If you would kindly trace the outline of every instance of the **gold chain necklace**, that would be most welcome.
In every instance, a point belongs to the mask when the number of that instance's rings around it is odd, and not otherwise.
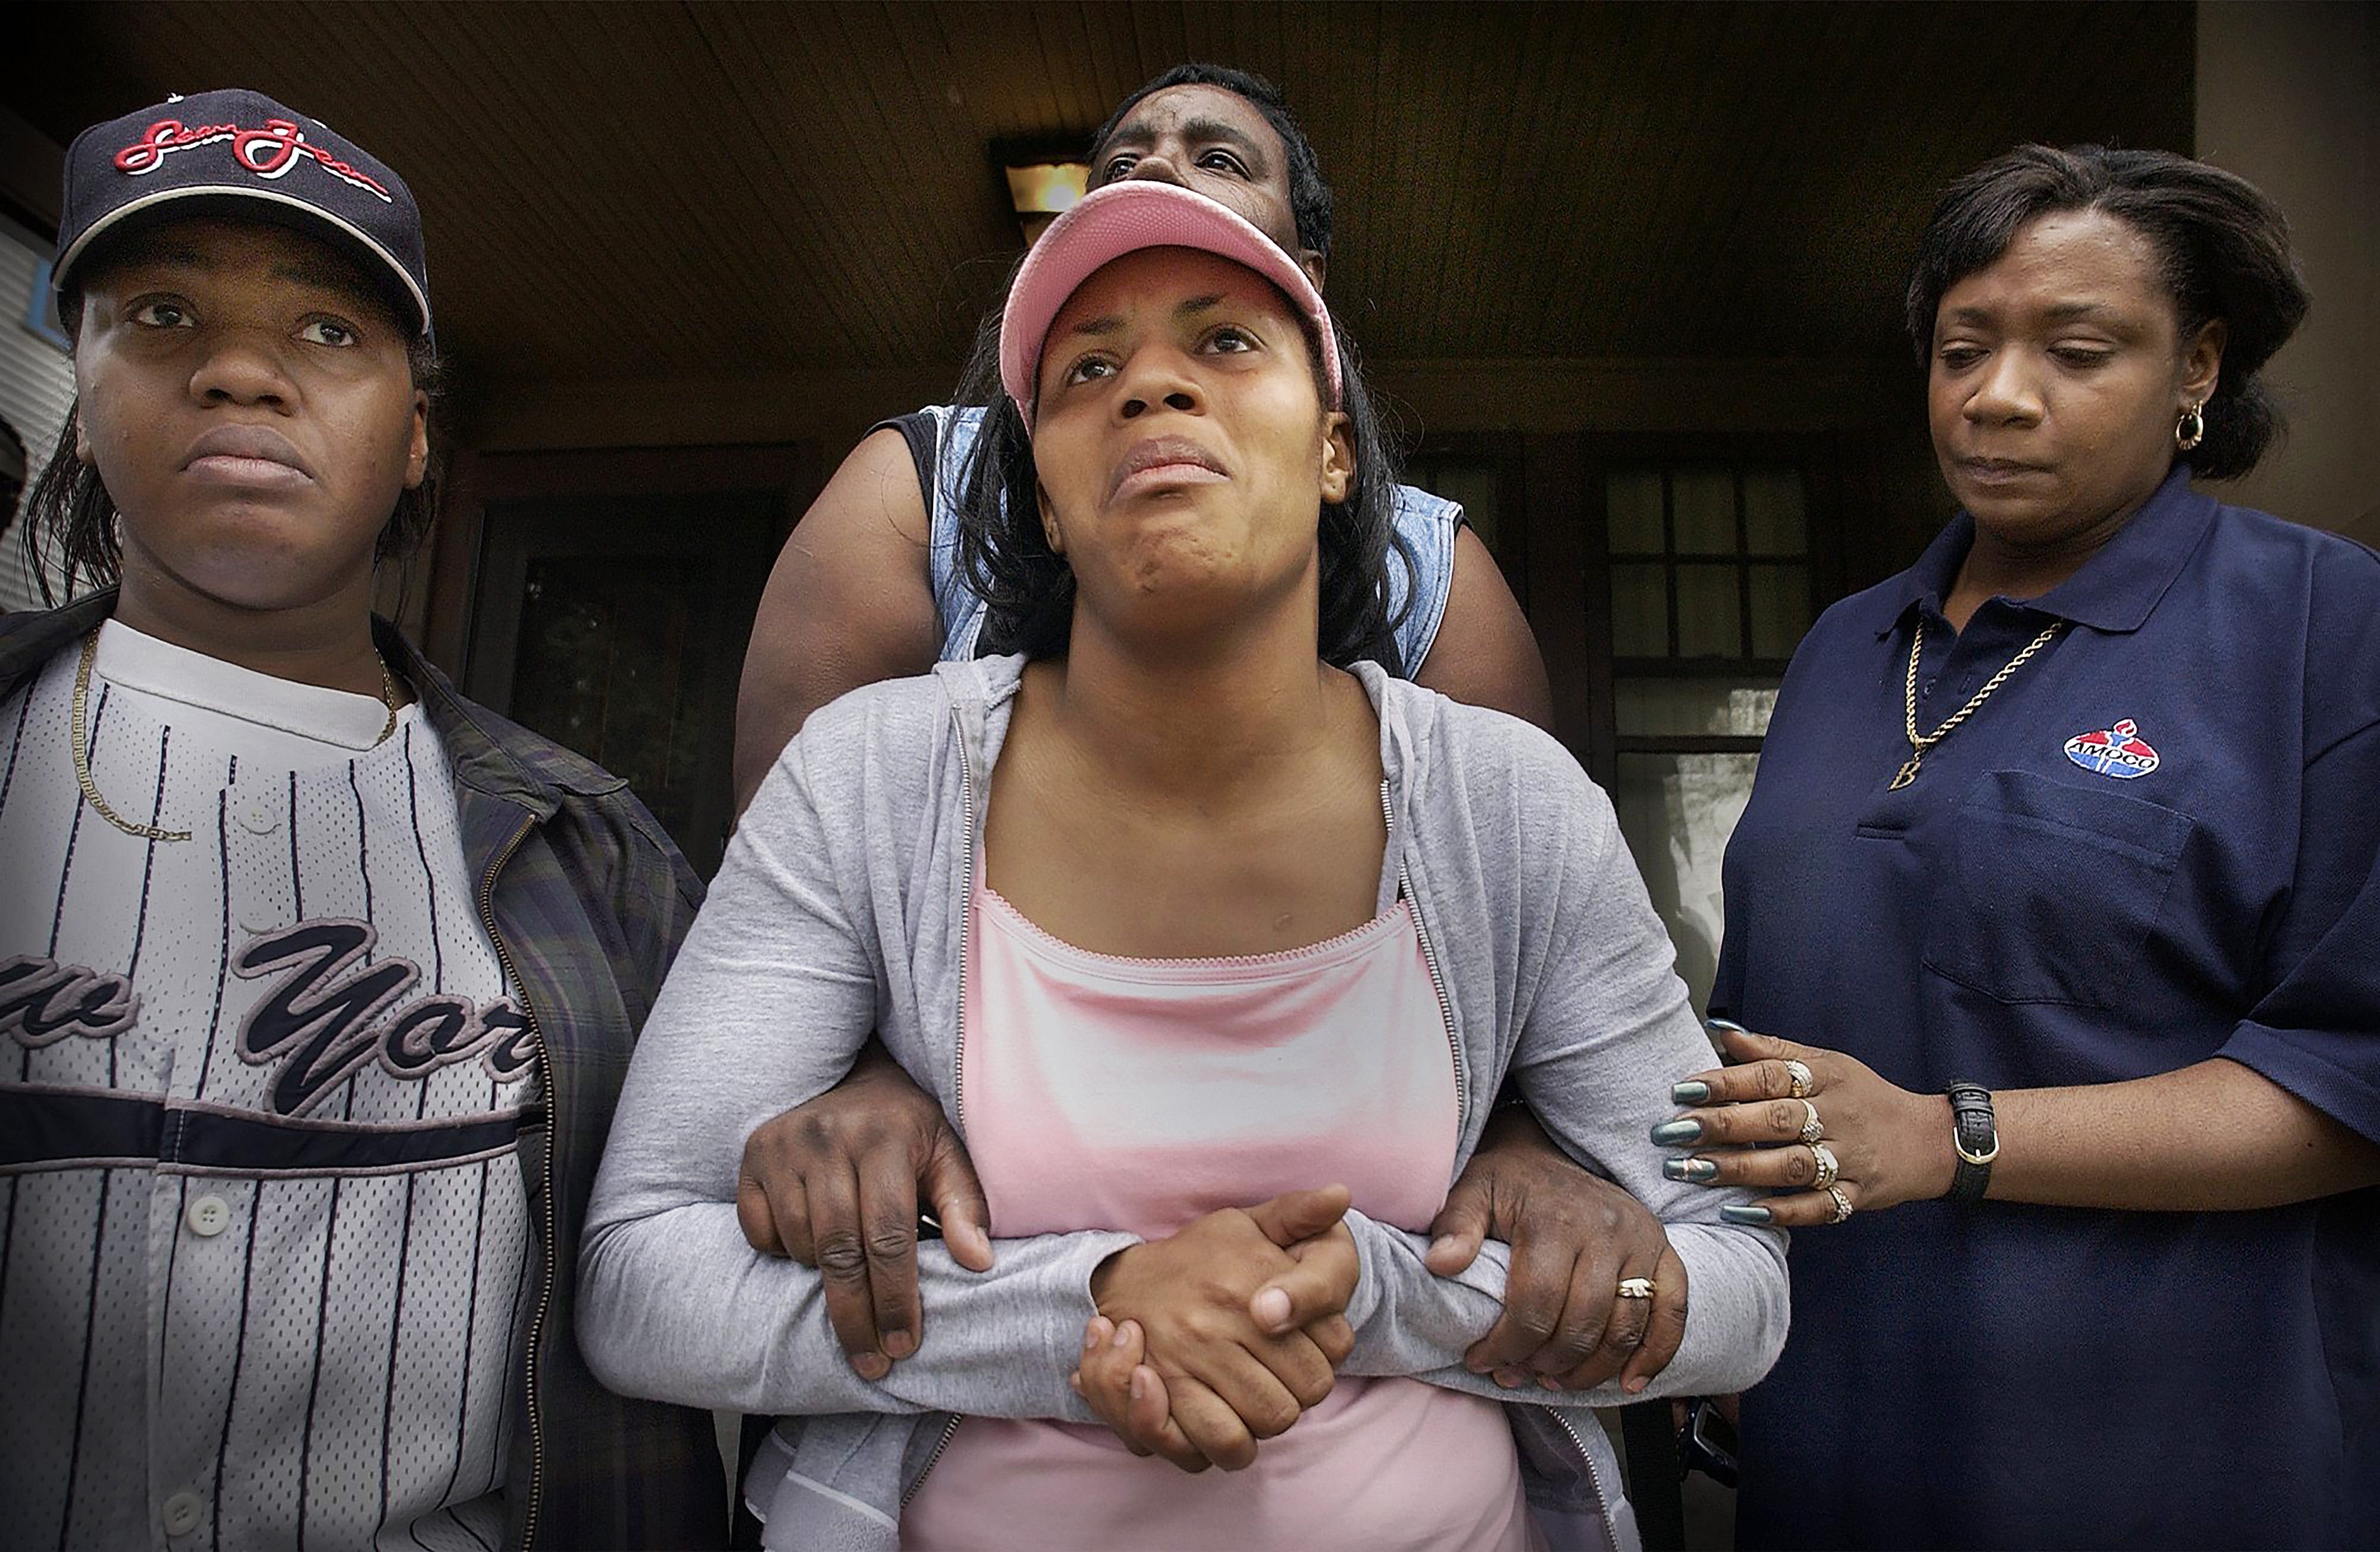
[[[89,687],[97,651],[98,634],[95,630],[84,638],[79,661],[70,707],[70,754],[82,796],[103,820],[128,835],[150,841],[180,842],[189,840],[191,832],[128,821],[117,814],[97,790],[90,767],[88,723]],[[381,697],[388,716],[374,742],[375,747],[395,732],[398,707],[393,681],[383,659],[375,651],[381,682]]]
[[[1913,752],[1911,758],[1901,767],[1887,790],[1897,791],[1915,781],[1925,754],[1978,709],[2000,685],[2058,634],[2065,622],[2053,622],[1987,681],[1964,705],[1929,734],[1919,734],[1916,722],[1917,682],[1924,638],[1924,624],[1921,619],[1915,625],[1904,688],[1905,732]]]

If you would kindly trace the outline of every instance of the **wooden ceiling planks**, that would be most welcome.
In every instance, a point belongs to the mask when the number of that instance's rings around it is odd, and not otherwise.
[[[407,172],[427,212],[444,341],[468,375],[501,383],[867,372],[956,364],[1017,252],[990,146],[1006,139],[1081,139],[1124,91],[1182,57],[1223,58],[1279,79],[1317,142],[1340,199],[1330,292],[1375,360],[1881,355],[1896,351],[1900,271],[1935,192],[1957,172],[2023,138],[2189,146],[2195,40],[2192,8],[2144,4],[2002,6],[1410,4],[998,3],[351,5],[113,4],[44,9],[51,42],[0,62],[4,101],[55,138],[171,89],[251,83],[334,122]]]
[[[843,57],[831,42],[808,36],[816,18],[807,13],[703,6],[684,12],[685,23],[702,42],[701,97],[658,105],[641,132],[681,162],[684,175],[730,220],[733,245],[758,261],[767,274],[747,288],[704,287],[689,301],[700,337],[689,343],[728,370],[753,370],[754,357],[805,359],[838,346],[858,363],[871,364],[899,354],[906,318],[883,309],[898,251],[880,264],[866,262],[842,237],[855,226],[888,224],[859,207],[883,191],[851,188],[850,167],[862,154],[852,146],[844,110],[816,69],[820,60]],[[798,266],[782,265],[775,255],[804,255]],[[749,352],[725,341],[740,339],[758,348]]]
[[[574,305],[544,312],[524,330],[532,360],[504,363],[504,371],[579,382],[615,372],[622,361],[644,360],[668,370],[684,359],[687,337],[711,332],[721,303],[746,291],[745,256],[705,227],[709,186],[721,173],[700,149],[722,138],[700,121],[674,123],[657,109],[685,79],[674,67],[692,51],[654,49],[661,16],[647,6],[627,8],[601,31],[577,36],[566,10],[539,4],[519,30],[490,28],[478,11],[455,17],[442,29],[470,42],[484,39],[498,70],[480,122],[517,119],[508,150],[478,161],[431,235],[451,248],[460,227],[469,267],[503,249],[521,296],[559,291]]]

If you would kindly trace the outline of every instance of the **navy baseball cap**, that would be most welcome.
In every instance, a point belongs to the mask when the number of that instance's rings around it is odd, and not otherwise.
[[[403,180],[383,163],[322,124],[253,91],[225,90],[182,96],[84,130],[67,151],[55,285],[63,298],[79,262],[101,237],[126,233],[160,219],[201,213],[232,213],[276,222],[326,239],[356,257],[375,278],[382,280],[422,336],[431,333],[425,250],[418,206]]]

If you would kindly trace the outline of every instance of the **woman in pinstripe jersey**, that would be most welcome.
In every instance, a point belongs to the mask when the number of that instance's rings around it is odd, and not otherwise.
[[[86,132],[69,154],[57,276],[76,357],[78,403],[28,517],[35,556],[98,592],[0,628],[0,1546],[358,1546],[391,1535],[422,1546],[719,1545],[726,1529],[708,1416],[611,1398],[590,1381],[569,1333],[575,1235],[629,1043],[700,895],[681,857],[616,778],[462,699],[370,606],[375,563],[418,540],[429,515],[431,320],[418,214],[395,174],[322,125],[250,92],[179,99]]]

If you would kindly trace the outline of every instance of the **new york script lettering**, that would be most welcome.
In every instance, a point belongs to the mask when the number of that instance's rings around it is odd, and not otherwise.
[[[302,1115],[357,1072],[375,1062],[393,1078],[420,1081],[441,1068],[475,1061],[498,1084],[518,1084],[535,1066],[535,1040],[525,1015],[508,998],[480,1006],[456,996],[436,993],[399,1001],[422,977],[414,963],[395,955],[360,968],[377,937],[370,924],[348,919],[319,919],[255,938],[233,958],[232,969],[243,978],[282,977],[243,1022],[237,1035],[237,1054],[252,1066],[280,1062],[268,1094],[277,1114]]]
[[[110,1040],[132,1026],[138,1016],[139,998],[125,976],[25,954],[0,961],[0,1031],[27,1048],[41,1049],[72,1036]]]

